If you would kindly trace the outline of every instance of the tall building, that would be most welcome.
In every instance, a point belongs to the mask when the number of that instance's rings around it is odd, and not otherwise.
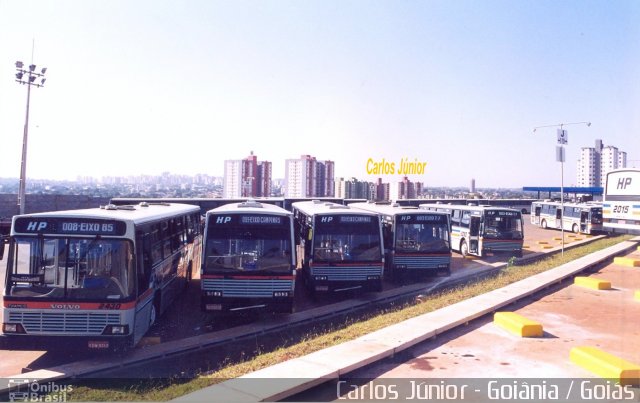
[[[625,168],[627,164],[627,156],[626,152],[618,150],[616,146],[603,146],[602,140],[598,139],[595,143],[595,147],[583,147],[581,148],[577,166],[577,186],[584,187],[600,187],[604,186],[603,179],[610,170],[621,168]]]
[[[285,186],[284,191],[285,197],[295,198],[310,197],[335,197],[334,161],[317,161],[316,158],[309,155],[303,155],[298,159],[287,159],[285,162]]]
[[[223,198],[266,197],[271,196],[271,162],[266,161],[258,162],[256,157],[251,150],[250,155],[243,160],[224,160],[224,167]]]

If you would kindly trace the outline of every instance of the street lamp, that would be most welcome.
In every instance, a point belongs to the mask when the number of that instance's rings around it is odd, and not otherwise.
[[[564,178],[564,170],[563,166],[565,159],[564,147],[568,142],[568,136],[567,131],[563,129],[564,126],[581,124],[585,124],[589,127],[591,126],[591,122],[585,122],[564,123],[535,127],[533,130],[534,134],[540,128],[559,127],[557,134],[557,143],[556,158],[561,164],[561,212],[560,216],[561,236],[562,240],[561,247],[561,255],[564,256],[564,247],[565,243],[564,234]]]
[[[46,80],[45,75],[47,68],[42,68],[40,72],[36,72],[36,64],[30,64],[26,70],[22,61],[16,61],[15,65],[17,73],[15,74],[17,83],[27,85],[27,93],[26,114],[23,137],[22,154],[19,189],[18,198],[19,213],[24,215],[25,209],[25,194],[26,172],[27,143],[28,139],[29,105],[30,107],[30,91],[32,86],[38,87],[43,87]],[[39,79],[39,83],[35,81]]]

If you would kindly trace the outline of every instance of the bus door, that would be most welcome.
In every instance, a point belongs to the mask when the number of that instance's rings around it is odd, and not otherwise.
[[[540,225],[540,222],[541,206],[535,206],[534,213],[534,219],[533,223],[537,225]]]
[[[584,233],[588,233],[588,224],[590,221],[590,213],[587,211],[581,211],[580,220],[580,232]]]
[[[470,216],[469,240],[469,252],[473,254],[479,254],[479,244],[480,222],[480,216]]]
[[[555,228],[560,229],[563,227],[562,210],[560,207],[557,207],[556,212]]]

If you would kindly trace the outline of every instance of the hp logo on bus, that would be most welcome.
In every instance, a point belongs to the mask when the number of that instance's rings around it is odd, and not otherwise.
[[[333,221],[333,217],[321,217],[321,220],[319,220],[323,223],[328,223],[332,221]]]
[[[230,222],[232,218],[233,217],[227,216],[219,216],[221,217],[217,217],[215,221],[216,224],[225,224]]]

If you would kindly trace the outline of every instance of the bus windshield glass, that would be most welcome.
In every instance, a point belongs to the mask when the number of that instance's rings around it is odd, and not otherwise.
[[[408,253],[414,252],[419,253],[432,252],[437,253],[442,252],[446,253],[450,250],[448,225],[445,220],[443,223],[426,224],[416,223],[407,224],[401,223],[396,224],[395,249],[397,252]]]
[[[484,238],[505,239],[523,239],[523,224],[520,212],[511,211],[489,210],[485,212],[484,229]]]
[[[337,216],[322,216],[316,217],[315,226],[315,233],[313,239],[313,252],[314,260],[318,262],[379,262],[381,258],[381,241],[378,217],[368,216],[335,215]]]
[[[135,282],[132,245],[130,241],[122,240],[87,238],[65,238],[44,236],[36,238],[32,237],[16,237],[11,244],[9,261],[11,262],[5,295],[19,297],[35,297],[39,300],[47,299],[58,300],[92,300],[109,301],[125,299],[134,295]]]
[[[292,268],[292,253],[290,220],[283,216],[267,216],[267,215],[223,217],[213,215],[209,217],[207,240],[205,247],[205,261],[204,270],[209,273],[222,271],[237,272],[273,271],[280,272],[289,272]]]
[[[591,209],[591,223],[596,224],[602,224],[603,220],[603,212],[602,208],[595,208]]]

